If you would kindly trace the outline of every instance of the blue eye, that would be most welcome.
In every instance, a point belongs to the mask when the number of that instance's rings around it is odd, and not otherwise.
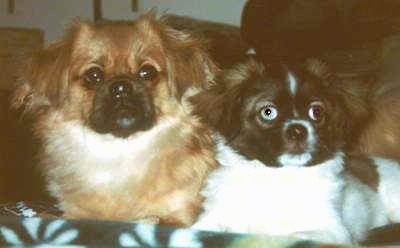
[[[269,105],[264,107],[263,107],[260,112],[260,114],[263,120],[270,121],[276,119],[278,115],[278,111],[276,107]]]

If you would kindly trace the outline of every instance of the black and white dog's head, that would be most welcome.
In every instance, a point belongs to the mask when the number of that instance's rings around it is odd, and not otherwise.
[[[367,108],[362,98],[350,92],[342,82],[329,73],[326,65],[317,60],[311,59],[300,65],[292,66],[279,63],[267,66],[251,57],[249,60],[221,74],[212,88],[192,98],[195,108],[195,113],[210,125],[219,134],[225,139],[229,146],[248,159],[256,159],[270,166],[311,166],[331,158],[336,153],[346,148],[357,136],[357,130],[367,116]]]

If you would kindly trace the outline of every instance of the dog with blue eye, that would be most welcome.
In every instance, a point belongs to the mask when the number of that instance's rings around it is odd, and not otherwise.
[[[311,59],[300,65],[287,65],[279,63],[264,64],[254,58],[250,59],[222,73],[216,79],[215,85],[208,90],[200,93],[191,99],[195,106],[194,112],[213,129],[215,141],[217,145],[217,160],[222,165],[209,176],[207,184],[202,192],[206,199],[203,205],[204,212],[192,227],[205,230],[260,233],[274,235],[291,235],[301,238],[324,242],[349,244],[360,242],[371,228],[400,220],[400,165],[394,161],[382,158],[351,155],[348,151],[369,118],[368,105],[355,89],[351,88],[332,74],[327,66],[319,60]]]
[[[14,107],[21,108],[34,119],[34,132],[43,147],[39,155],[40,168],[46,179],[48,192],[58,201],[65,218],[105,219],[114,220],[143,220],[187,227],[195,221],[203,198],[200,191],[209,172],[217,166],[214,154],[214,147],[209,130],[189,113],[186,98],[187,89],[193,86],[201,88],[207,86],[216,68],[206,51],[203,41],[186,32],[175,30],[166,24],[165,18],[156,16],[153,11],[133,21],[107,21],[96,23],[75,20],[61,40],[42,50],[28,62],[22,81],[15,91],[13,102]]]

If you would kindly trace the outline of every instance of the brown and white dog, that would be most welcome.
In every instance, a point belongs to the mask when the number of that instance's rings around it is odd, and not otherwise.
[[[190,86],[202,87],[206,85],[216,68],[204,51],[203,42],[186,33],[170,28],[151,12],[132,22],[112,21],[96,24],[84,21],[76,21],[60,41],[39,52],[28,65],[22,83],[16,90],[13,103],[16,108],[23,106],[26,113],[34,115],[36,120],[34,131],[44,144],[40,156],[41,168],[46,177],[49,191],[60,203],[67,218],[93,218],[126,220],[155,219],[165,223],[177,225],[188,225],[195,220],[202,198],[199,192],[207,175],[216,165],[212,140],[208,130],[191,116],[186,108],[184,94]]]
[[[251,57],[248,61],[222,73],[216,80],[216,84],[208,90],[202,92],[191,99],[195,106],[195,113],[214,129],[217,146],[217,158],[221,165],[218,169],[211,173],[203,193],[206,198],[204,205],[204,211],[193,227],[200,229],[239,232],[250,232],[277,235],[291,235],[323,242],[342,243],[359,242],[364,238],[369,229],[395,221],[400,221],[400,167],[397,162],[377,157],[355,156],[348,153],[349,146],[356,141],[365,121],[369,116],[368,107],[365,102],[346,85],[330,73],[326,65],[317,60],[310,59],[303,65],[287,65],[276,63],[266,66]]]

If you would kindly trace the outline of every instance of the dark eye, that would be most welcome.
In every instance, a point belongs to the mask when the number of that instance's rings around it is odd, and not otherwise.
[[[94,84],[98,84],[102,82],[103,82],[104,78],[104,72],[98,67],[92,67],[86,71],[84,75],[84,79],[87,83]]]
[[[270,121],[276,119],[278,115],[278,111],[276,107],[269,105],[267,105],[261,109],[260,114],[263,120]]]
[[[324,106],[322,102],[315,102],[311,103],[308,111],[308,115],[310,119],[316,122],[320,122],[324,117]]]
[[[141,67],[138,73],[139,78],[143,80],[151,80],[155,78],[158,74],[158,73],[157,69],[154,66],[147,64]]]

